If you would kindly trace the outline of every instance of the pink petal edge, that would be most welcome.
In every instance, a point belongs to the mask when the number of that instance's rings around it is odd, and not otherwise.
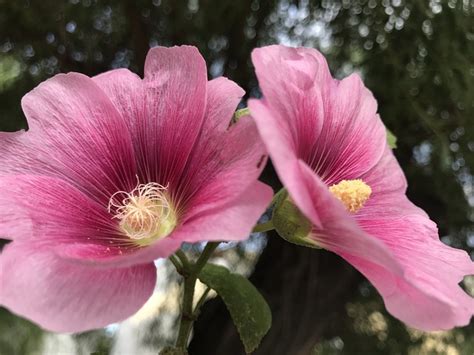
[[[16,241],[5,247],[0,256],[0,304],[17,314],[25,317],[39,324],[46,329],[57,332],[77,332],[104,327],[109,324],[120,321],[134,314],[147,300],[153,292],[156,281],[156,269],[153,263],[120,269],[97,270],[65,262],[35,243],[24,244]]]

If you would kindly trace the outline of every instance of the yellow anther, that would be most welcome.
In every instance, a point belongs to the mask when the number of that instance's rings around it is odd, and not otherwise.
[[[372,192],[371,187],[360,179],[356,179],[354,180],[343,180],[336,184],[329,187],[330,192],[345,205],[346,209],[351,212],[355,213],[362,208],[369,198]]]

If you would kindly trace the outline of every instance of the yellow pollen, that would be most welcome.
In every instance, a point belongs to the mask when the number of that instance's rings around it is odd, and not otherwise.
[[[177,217],[167,195],[167,187],[161,185],[157,183],[150,183],[146,184],[139,184],[130,192],[120,191],[114,194],[110,199],[108,209],[109,213],[114,213],[113,218],[118,219],[122,231],[131,239],[139,245],[147,245],[154,241],[165,237],[170,234],[177,224]]]
[[[348,211],[354,213],[361,209],[367,201],[371,195],[372,191],[369,185],[368,185],[360,179],[353,180],[343,180],[336,184],[329,187],[330,192],[339,200],[343,203]]]

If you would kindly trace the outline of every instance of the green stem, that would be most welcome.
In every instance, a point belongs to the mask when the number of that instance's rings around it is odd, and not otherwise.
[[[201,307],[205,302],[208,295],[211,289],[212,288],[208,287],[206,289],[201,296],[195,307],[194,312],[195,317],[197,317],[199,313],[199,311]]]
[[[175,255],[171,255],[169,258],[169,259],[173,264],[178,272],[179,273],[181,274],[183,271],[183,266],[179,259]]]
[[[205,265],[216,248],[220,244],[216,242],[208,243],[198,259],[192,266],[182,251],[181,257],[177,252],[176,254],[185,265],[184,259],[189,264],[184,267],[186,272],[183,273],[184,281],[184,286],[182,310],[178,335],[175,345],[176,348],[184,350],[187,348],[188,339],[192,329],[193,324],[197,315],[193,310],[193,303],[196,281],[199,273]],[[199,307],[201,306],[201,299],[198,303]]]
[[[271,220],[268,221],[260,224],[258,224],[253,228],[252,233],[260,233],[269,231],[274,229],[273,221]]]
[[[205,265],[219,244],[218,242],[209,242],[206,246],[196,262],[193,264],[182,250],[178,250],[174,255],[170,257],[170,261],[173,263],[177,270],[184,277],[184,287],[182,303],[182,308],[178,336],[175,345],[175,349],[186,351],[188,341],[194,322],[197,318],[199,309],[204,303],[210,288],[207,288],[197,303],[193,311],[193,304],[195,288],[196,283],[199,273]],[[259,233],[269,231],[275,229],[271,220],[255,226],[252,232]]]
[[[177,256],[181,263],[183,267],[183,269],[188,270],[190,270],[189,269],[191,265],[189,260],[184,252],[180,249],[174,254]]]
[[[176,342],[175,347],[179,349],[185,350],[187,346],[189,335],[191,331],[194,320],[193,307],[193,300],[196,278],[194,277],[186,277],[184,283],[183,302],[179,329],[178,336]]]
[[[218,246],[220,242],[208,242],[206,246],[195,264],[193,268],[193,273],[196,277],[205,265],[209,259],[212,254]]]

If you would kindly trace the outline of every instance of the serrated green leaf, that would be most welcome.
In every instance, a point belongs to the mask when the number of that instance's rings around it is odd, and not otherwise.
[[[250,353],[256,349],[265,335],[271,327],[272,318],[270,309],[264,298],[250,281],[241,275],[232,273],[224,267],[212,264],[207,264],[201,271],[198,277],[205,284],[217,292],[226,305],[236,326],[245,348],[246,353]]]
[[[393,149],[397,148],[397,138],[390,130],[386,129],[387,139],[388,144],[391,149]]]

